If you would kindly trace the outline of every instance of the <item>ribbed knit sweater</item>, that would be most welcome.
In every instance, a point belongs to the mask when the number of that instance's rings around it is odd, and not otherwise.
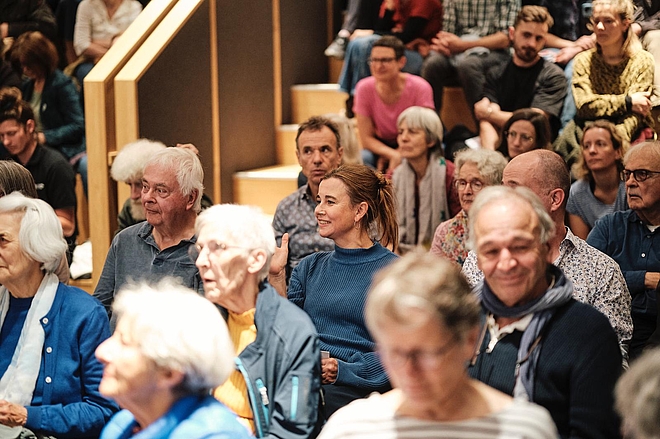
[[[334,251],[316,253],[304,258],[292,273],[288,289],[288,298],[307,312],[316,327],[320,340],[320,349],[330,351],[330,357],[338,359],[338,373],[336,383],[365,389],[378,390],[389,388],[388,380],[378,357],[374,350],[375,344],[366,327],[364,319],[364,308],[366,296],[374,274],[382,268],[393,262],[398,256],[376,243],[367,249],[346,249],[336,246]]]

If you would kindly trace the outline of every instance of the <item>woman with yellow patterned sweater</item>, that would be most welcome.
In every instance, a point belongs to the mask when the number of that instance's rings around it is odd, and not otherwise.
[[[594,0],[591,25],[596,38],[596,48],[580,53],[575,57],[572,86],[577,112],[576,118],[567,125],[553,146],[571,166],[581,152],[580,143],[585,122],[601,119],[608,119],[616,125],[617,132],[627,141],[631,141],[640,129],[651,124],[650,113],[652,107],[649,98],[651,94],[654,74],[654,60],[651,54],[643,50],[640,43],[631,27],[634,7],[631,0]]]

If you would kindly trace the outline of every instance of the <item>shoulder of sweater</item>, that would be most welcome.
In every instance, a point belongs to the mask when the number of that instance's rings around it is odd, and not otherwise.
[[[607,317],[590,305],[571,299],[569,302],[558,308],[553,319],[553,327],[559,326],[570,333],[572,337],[588,336],[593,342],[602,341],[606,333],[611,332],[616,340],[616,336]]]

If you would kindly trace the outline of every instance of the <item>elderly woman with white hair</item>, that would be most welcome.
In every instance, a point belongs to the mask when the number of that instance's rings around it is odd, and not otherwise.
[[[0,315],[0,437],[16,437],[51,436],[63,439],[69,438],[96,437],[116,409],[115,405],[102,397],[98,389],[102,374],[102,367],[93,354],[97,346],[110,335],[107,316],[100,303],[82,290],[62,284],[53,273],[64,256],[66,247],[60,222],[52,208],[44,201],[28,198],[17,192],[0,198]]]
[[[541,407],[522,400],[517,400],[469,377],[467,371],[479,335],[480,307],[477,299],[455,265],[429,254],[411,253],[378,273],[367,298],[365,313],[366,323],[377,344],[377,349],[394,389],[386,394],[372,394],[369,398],[354,401],[331,417],[318,439],[361,438],[400,439],[426,437],[433,438],[455,438],[460,437],[486,439],[504,438],[543,439],[558,438],[556,428],[548,412]]]
[[[118,295],[113,305],[114,315],[118,316],[118,323],[114,334],[97,348],[96,357],[105,365],[100,387],[101,394],[117,402],[124,409],[114,416],[103,431],[101,439],[150,438],[208,439],[213,438],[239,439],[251,437],[247,429],[238,422],[236,415],[209,394],[212,389],[226,381],[233,368],[233,347],[222,315],[211,303],[194,292],[167,278],[154,286],[144,284],[126,286]]]
[[[298,439],[305,439],[316,433],[320,390],[320,368],[321,356],[316,329],[305,312],[279,295],[266,280],[275,247],[274,232],[269,220],[255,207],[224,204],[211,207],[200,214],[194,226],[198,237],[190,255],[196,262],[202,280],[206,298],[225,309],[228,314],[227,323],[236,354],[236,369],[225,383],[214,391],[214,395],[235,412],[254,432],[257,437]]]
[[[393,181],[397,203],[397,215],[399,223],[399,234],[401,247],[420,245],[430,248],[434,232],[439,224],[451,218],[461,210],[453,183],[454,173],[454,164],[443,157],[442,150],[442,141],[443,133],[441,121],[433,109],[416,106],[405,109],[399,116],[397,121],[398,131],[398,151],[402,158],[402,163],[394,170]]]
[[[452,218],[440,224],[435,231],[430,251],[431,253],[452,261],[462,266],[468,255],[468,212],[476,196],[484,187],[501,184],[503,171],[508,162],[500,152],[484,149],[475,150],[468,148],[456,153],[454,162],[456,167],[455,179],[453,183],[458,195],[461,211]]]

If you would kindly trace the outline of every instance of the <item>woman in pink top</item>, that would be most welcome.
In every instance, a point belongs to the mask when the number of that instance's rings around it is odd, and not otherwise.
[[[391,36],[384,36],[375,42],[371,52],[370,67],[372,76],[362,79],[356,86],[353,111],[356,115],[359,134],[363,150],[364,163],[375,167],[381,171],[392,171],[401,161],[396,142],[398,132],[397,119],[403,110],[412,106],[420,106],[434,109],[432,87],[421,77],[401,72],[406,60],[404,55],[405,47],[401,41]]]

